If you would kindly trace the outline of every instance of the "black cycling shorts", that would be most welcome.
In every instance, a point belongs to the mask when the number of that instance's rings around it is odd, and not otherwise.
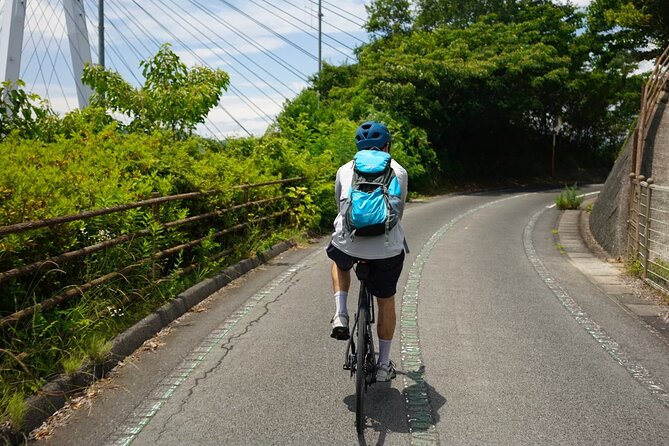
[[[366,260],[370,267],[369,277],[367,281],[367,288],[373,295],[379,298],[385,298],[394,296],[396,292],[397,283],[402,270],[405,254],[403,250],[399,255],[390,258],[382,259],[372,259]],[[326,249],[328,257],[334,261],[339,269],[346,271],[350,270],[359,259],[351,256],[343,252],[330,243]]]

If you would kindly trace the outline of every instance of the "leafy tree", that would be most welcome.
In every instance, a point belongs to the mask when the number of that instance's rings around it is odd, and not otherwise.
[[[525,14],[530,11],[536,11],[536,8],[541,6],[558,7],[550,0],[488,0],[484,1],[476,0],[417,0],[417,15],[415,24],[417,28],[430,30],[443,26],[462,28],[470,26],[485,16],[491,16],[488,21],[494,21],[508,23],[526,20]]]
[[[387,113],[403,124],[425,130],[446,174],[459,176],[522,175],[547,171],[553,128],[558,115],[564,123],[560,141],[561,153],[584,162],[609,163],[628,127],[637,107],[640,77],[621,64],[618,70],[598,70],[592,64],[593,43],[590,36],[582,34],[585,15],[570,4],[559,4],[544,0],[491,1],[418,1],[416,22],[409,33],[391,33],[358,49],[358,65],[345,73],[340,71],[336,83],[332,73],[328,73],[327,82],[315,81],[315,85],[331,89],[325,94],[329,109],[339,108],[352,117],[366,116],[372,113]],[[431,22],[427,20],[429,7],[433,13]]]
[[[655,57],[660,52],[669,45],[669,3],[665,0],[594,0],[588,8],[588,31],[593,39],[599,46],[598,52],[604,64],[616,58],[621,52],[630,55],[633,60],[637,62]]]
[[[369,17],[365,27],[368,33],[378,33],[385,36],[394,34],[407,32],[410,28],[413,19],[411,13],[409,0],[373,0],[370,4],[365,6]]]
[[[16,82],[7,81],[0,83],[0,141],[14,131],[20,136],[28,139],[51,138],[59,120],[46,101],[38,95],[33,93],[27,93],[24,88],[25,84],[21,79]]]
[[[219,102],[222,93],[229,86],[229,76],[223,70],[197,66],[189,69],[170,48],[170,44],[163,44],[154,57],[140,63],[146,81],[141,88],[136,89],[115,72],[97,65],[87,65],[84,70],[83,81],[96,91],[90,103],[130,116],[133,120],[129,127],[133,130],[149,132],[158,128],[173,130],[174,134],[182,138],[192,133],[197,124],[202,123],[211,109]]]

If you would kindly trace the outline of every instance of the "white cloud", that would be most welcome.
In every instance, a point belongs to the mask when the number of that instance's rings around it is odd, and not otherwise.
[[[260,115],[266,114],[273,118],[285,102],[308,85],[305,79],[317,71],[317,3],[310,0],[270,2],[230,0],[226,2],[165,0],[146,2],[118,0],[105,3],[105,61],[107,66],[135,85],[143,82],[139,62],[153,56],[161,43],[170,42],[173,49],[188,66],[205,64],[226,70],[231,76],[231,88],[224,94],[222,104],[248,130],[257,134],[263,133],[268,123]],[[61,0],[30,0],[27,7],[21,77],[27,82],[27,89],[46,97],[54,110],[63,113],[78,106],[72,76],[67,34]],[[360,43],[346,32],[365,40],[366,34],[360,26],[366,18],[365,1],[359,0],[323,2],[323,58],[331,63],[339,63],[353,56],[349,50]],[[84,0],[87,9],[87,25],[93,61],[98,61],[97,10],[95,0]],[[222,109],[212,111],[210,119],[227,132],[241,131],[239,127]],[[9,0],[0,0],[0,16],[4,5]],[[327,36],[334,36],[345,45],[334,42]],[[254,102],[254,108],[245,104],[245,100]]]

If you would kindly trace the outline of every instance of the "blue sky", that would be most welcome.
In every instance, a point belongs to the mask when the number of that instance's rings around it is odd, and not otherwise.
[[[199,132],[221,138],[232,135],[262,134],[286,100],[292,98],[307,85],[307,79],[318,71],[317,0],[105,0],[105,65],[117,71],[135,86],[143,82],[139,61],[155,54],[159,44],[168,42],[186,65],[206,65],[225,70],[231,77],[230,89],[223,95],[221,106],[213,109]],[[27,89],[49,99],[54,111],[65,112],[78,107],[72,72],[62,0],[27,0],[27,6],[20,77],[27,83]],[[354,60],[352,49],[368,38],[362,27],[366,14],[363,0],[324,0],[322,60],[335,64]],[[98,0],[84,0],[93,63],[98,61]],[[0,16],[4,10],[6,0],[0,0]]]
[[[199,133],[220,138],[262,134],[286,101],[292,98],[307,85],[307,78],[318,71],[317,16],[317,0],[105,0],[105,64],[136,86],[143,82],[139,61],[155,54],[159,44],[168,42],[186,65],[206,65],[225,70],[231,77],[230,89],[222,96],[221,104],[210,112],[206,124],[198,129]],[[49,99],[54,110],[62,113],[78,107],[72,72],[62,0],[27,0],[27,7],[21,66],[21,76],[29,90]],[[323,59],[333,65],[355,60],[351,50],[369,38],[361,26],[366,18],[365,4],[371,0],[323,0]],[[85,8],[93,62],[98,62],[98,0],[82,0]],[[573,4],[586,7],[591,0],[574,0]],[[0,24],[5,4],[12,0],[0,0]]]

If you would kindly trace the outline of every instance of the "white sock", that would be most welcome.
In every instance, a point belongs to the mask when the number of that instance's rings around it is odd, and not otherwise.
[[[344,314],[348,315],[347,305],[347,301],[348,291],[339,291],[334,294],[336,306],[336,313],[340,314]]]
[[[387,366],[390,362],[389,356],[392,340],[385,340],[379,339],[379,362]]]

